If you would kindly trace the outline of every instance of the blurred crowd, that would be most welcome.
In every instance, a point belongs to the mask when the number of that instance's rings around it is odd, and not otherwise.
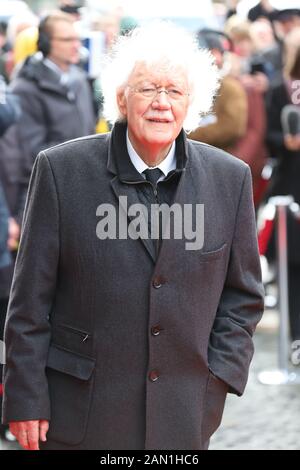
[[[120,9],[90,15],[88,24],[81,16],[81,9],[76,0],[57,1],[56,9],[40,18],[29,9],[0,23],[0,298],[0,331],[2,335],[15,257],[17,252],[24,207],[33,162],[39,151],[67,140],[98,132],[107,132],[111,125],[102,117],[101,74],[100,56],[106,53],[119,35],[128,33],[139,24],[134,18],[124,16]],[[190,132],[189,137],[223,149],[248,163],[252,172],[254,201],[257,210],[272,195],[292,195],[300,205],[300,73],[300,8],[275,9],[269,0],[257,3],[246,15],[239,14],[239,1],[214,2],[215,13],[221,27],[217,29],[202,28],[195,32],[199,46],[208,48],[214,56],[222,76],[221,86],[212,113],[199,119],[199,127]],[[291,218],[288,222],[289,238],[289,290],[291,339],[300,339],[300,224]],[[266,254],[271,262],[274,258],[274,240],[271,240]],[[6,428],[1,427],[1,437],[10,438]]]

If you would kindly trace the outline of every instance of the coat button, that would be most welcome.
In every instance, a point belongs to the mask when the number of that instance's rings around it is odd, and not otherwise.
[[[152,283],[154,288],[159,289],[165,282],[165,281],[162,277],[158,276],[154,278]]]
[[[150,370],[149,376],[149,380],[153,382],[157,381],[159,377],[159,374],[157,370],[152,370],[151,372]]]
[[[153,336],[158,336],[160,333],[162,328],[158,325],[155,325],[157,326],[153,326],[151,329],[151,332]]]

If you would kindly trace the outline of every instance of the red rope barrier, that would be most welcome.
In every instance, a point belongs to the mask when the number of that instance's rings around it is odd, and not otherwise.
[[[274,227],[274,219],[267,219],[264,221],[264,225],[258,234],[258,241],[259,251],[260,255],[265,255]]]

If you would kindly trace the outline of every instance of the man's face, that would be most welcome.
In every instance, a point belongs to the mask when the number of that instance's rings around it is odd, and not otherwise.
[[[187,78],[184,72],[179,68],[174,68],[171,72],[167,71],[166,67],[159,66],[149,69],[143,64],[138,64],[133,71],[129,78],[127,87],[118,93],[118,102],[121,113],[127,118],[129,137],[136,150],[142,156],[144,151],[147,153],[151,147],[160,151],[169,146],[175,140],[183,126],[183,122],[187,113],[189,102],[189,92]],[[155,88],[162,91],[154,96],[146,96],[150,90]],[[172,92],[169,94],[163,91],[167,89]]]
[[[55,62],[59,65],[66,65],[75,64],[79,62],[79,57],[80,39],[73,25],[65,21],[58,21],[53,27],[51,35],[51,47],[50,51],[49,58]]]

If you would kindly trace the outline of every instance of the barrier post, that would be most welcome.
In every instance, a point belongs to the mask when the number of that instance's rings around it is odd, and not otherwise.
[[[276,207],[276,215],[277,253],[277,270],[278,284],[279,306],[279,320],[278,369],[269,371],[262,371],[258,376],[259,381],[264,384],[273,384],[300,383],[300,375],[290,370],[289,365],[289,359],[291,352],[289,333],[289,310],[288,287],[288,250],[287,227],[287,214],[294,201],[293,196],[278,196],[270,198],[268,202]]]

